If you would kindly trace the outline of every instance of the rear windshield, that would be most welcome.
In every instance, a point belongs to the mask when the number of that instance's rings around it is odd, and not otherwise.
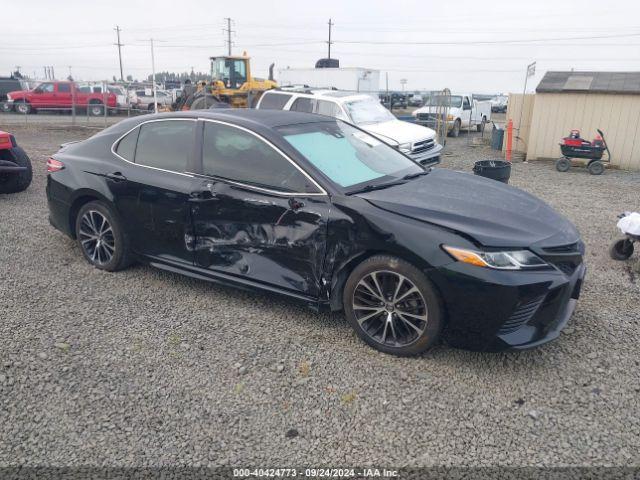
[[[259,109],[263,109],[282,110],[292,95],[288,94],[270,93],[265,93],[259,105]]]

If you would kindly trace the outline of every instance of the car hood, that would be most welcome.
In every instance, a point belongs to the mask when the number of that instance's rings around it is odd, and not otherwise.
[[[429,128],[411,123],[398,120],[390,120],[390,121],[373,124],[368,124],[360,125],[361,128],[384,141],[385,143],[389,143],[389,139],[399,144],[408,143],[434,138],[435,136],[435,131]]]
[[[488,247],[518,247],[567,245],[579,241],[579,234],[572,224],[543,201],[521,190],[496,181],[465,173],[435,168],[427,175],[410,180],[404,184],[357,195],[379,208],[408,217],[444,227],[470,236],[477,242]]]

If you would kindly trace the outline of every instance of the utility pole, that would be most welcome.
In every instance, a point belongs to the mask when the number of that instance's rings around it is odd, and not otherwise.
[[[118,48],[119,61],[120,73],[120,81],[124,81],[123,71],[122,60],[121,52],[121,48],[123,45],[120,40],[120,34],[121,30],[117,24],[115,30],[117,34],[117,43],[115,44]]]
[[[332,27],[334,24],[331,19],[330,17],[328,24],[328,57],[326,58],[330,59],[331,57],[331,46],[333,42],[331,41]]]
[[[152,73],[152,84],[154,103],[154,113],[156,114],[158,113],[157,98],[156,88],[155,75],[155,69],[154,46],[154,42],[153,38],[150,39],[151,51]]]
[[[228,56],[232,56],[232,39],[231,41],[233,30],[232,32],[231,25],[232,20],[230,17],[226,17],[225,19],[227,23],[227,28],[222,30],[227,32],[227,36],[228,52]]]

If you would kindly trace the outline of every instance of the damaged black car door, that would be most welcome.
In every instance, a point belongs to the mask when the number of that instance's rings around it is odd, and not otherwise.
[[[195,266],[284,289],[309,297],[318,297],[322,283],[321,276],[326,244],[329,198],[322,188],[274,145],[250,130],[223,122],[203,120],[201,124],[202,145],[201,188],[192,195],[192,215],[195,237]]]

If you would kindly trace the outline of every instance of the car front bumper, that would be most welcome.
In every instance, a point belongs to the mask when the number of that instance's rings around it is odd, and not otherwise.
[[[443,147],[440,143],[435,143],[433,147],[426,151],[415,154],[411,153],[407,154],[411,159],[418,163],[424,166],[432,166],[440,163],[440,158]]]
[[[584,263],[578,264],[572,272],[563,272],[557,268],[535,271],[509,271],[480,268],[456,262],[428,273],[443,295],[447,317],[444,338],[452,346],[479,351],[501,351],[509,349],[523,350],[536,347],[556,339],[571,317],[575,308],[586,272]]]

